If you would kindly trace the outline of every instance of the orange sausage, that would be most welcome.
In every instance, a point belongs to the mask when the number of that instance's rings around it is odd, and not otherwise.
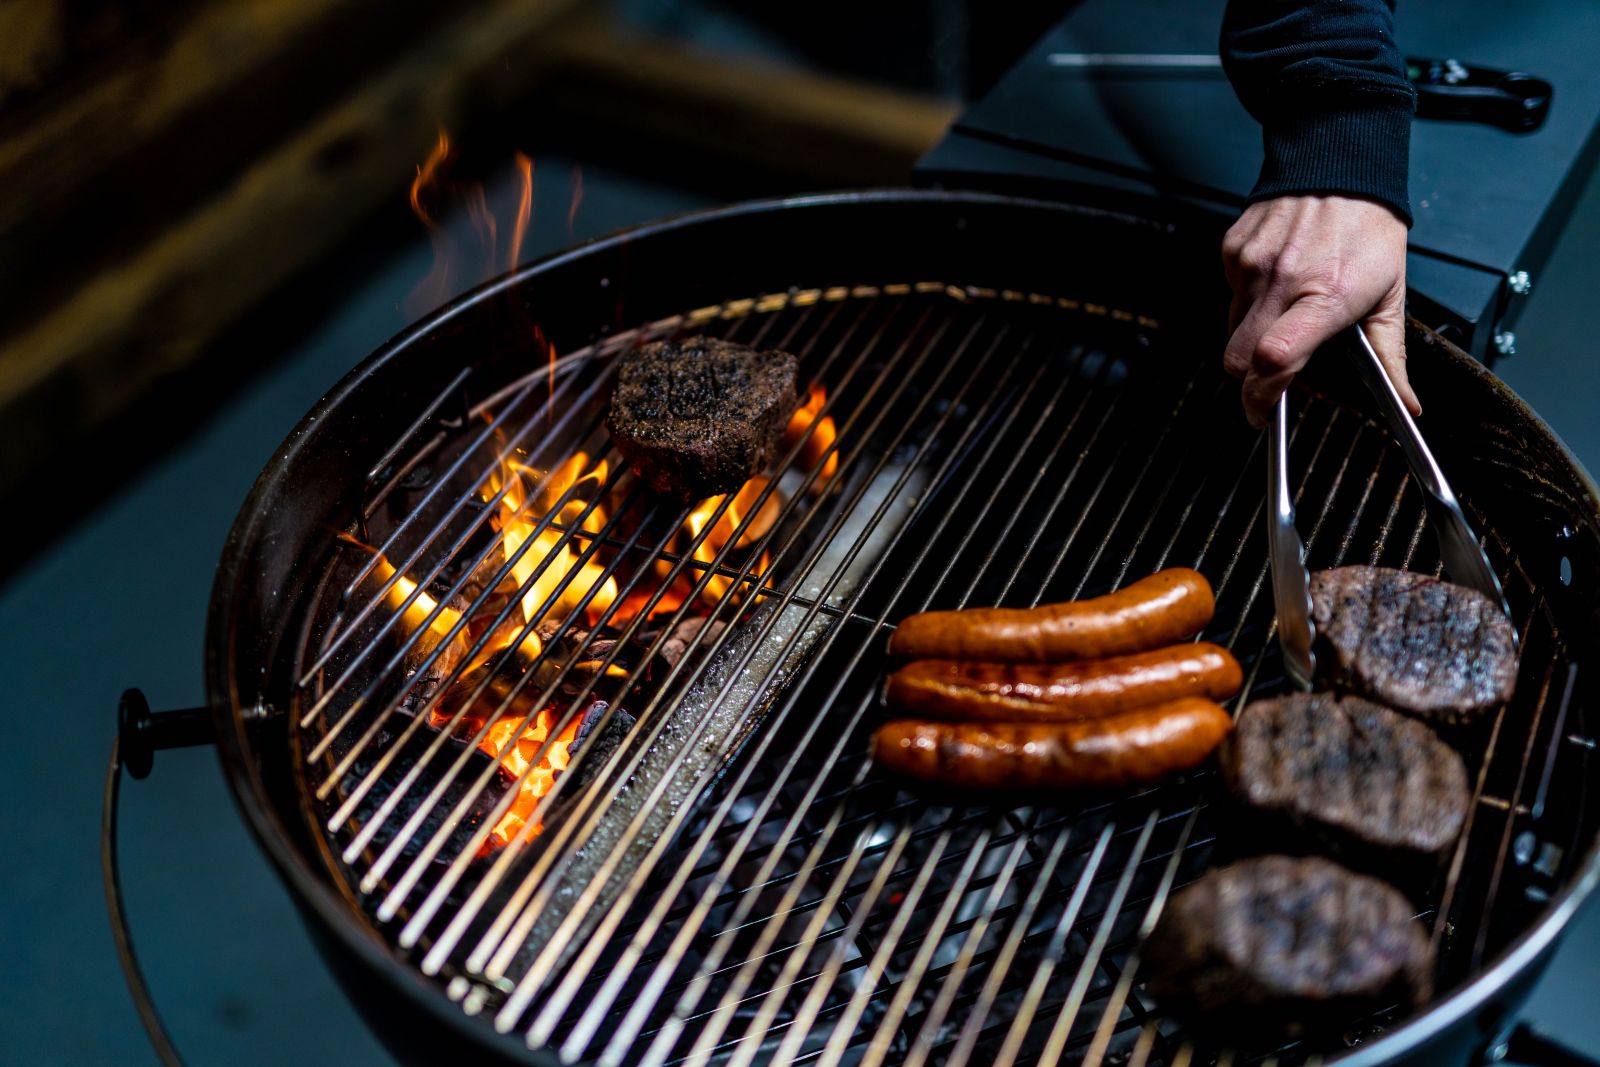
[[[919,613],[902,620],[890,640],[891,654],[914,659],[950,659],[1045,663],[1119,655],[1161,647],[1199,632],[1212,618],[1215,597],[1205,576],[1187,568],[1166,569],[1103,597],[1023,609],[989,608]]]
[[[1189,697],[1224,699],[1237,693],[1242,682],[1242,668],[1228,651],[1211,643],[1183,644],[1125,656],[1048,665],[927,660],[911,662],[889,676],[885,701],[898,711],[944,721],[1057,722],[1114,715],[1137,708]]]
[[[1206,760],[1233,727],[1227,711],[1209,700],[1188,698],[1105,718],[1058,724],[1003,723],[989,724],[898,720],[885,723],[874,736],[873,755],[878,765],[888,771],[924,781],[976,789],[1056,789],[1150,783]]]

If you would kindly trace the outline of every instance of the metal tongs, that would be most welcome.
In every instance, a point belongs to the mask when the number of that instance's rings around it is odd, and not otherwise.
[[[1453,582],[1478,590],[1500,605],[1509,619],[1511,614],[1500,584],[1449,485],[1359,324],[1339,335],[1331,345],[1345,349],[1356,372],[1374,398],[1377,409],[1406,458],[1412,478],[1424,494],[1429,523],[1437,535],[1444,569]],[[1268,434],[1269,552],[1279,639],[1286,672],[1295,685],[1309,691],[1315,667],[1308,572],[1304,556],[1304,546],[1294,524],[1295,510],[1287,472],[1288,434],[1288,402],[1286,393],[1278,402]]]

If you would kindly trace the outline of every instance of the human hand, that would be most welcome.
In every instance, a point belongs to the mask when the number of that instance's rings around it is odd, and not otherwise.
[[[1276,401],[1319,346],[1352,323],[1361,322],[1391,381],[1414,416],[1422,410],[1407,378],[1404,345],[1406,225],[1389,207],[1373,201],[1339,196],[1282,196],[1250,205],[1223,240],[1224,271],[1234,294],[1230,314],[1230,339],[1223,358],[1226,371],[1243,379],[1241,395],[1247,417],[1253,426],[1263,427]]]

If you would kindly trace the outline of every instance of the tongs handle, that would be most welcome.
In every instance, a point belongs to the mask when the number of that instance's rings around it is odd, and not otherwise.
[[[1423,492],[1429,520],[1438,537],[1443,568],[1453,581],[1481,592],[1503,608],[1508,618],[1512,616],[1501,586],[1458,501],[1360,324],[1355,325],[1340,339],[1348,349],[1355,371],[1375,400],[1377,410],[1406,458],[1412,478]]]
[[[1295,525],[1295,505],[1288,472],[1288,395],[1286,391],[1276,402],[1272,420],[1267,427],[1268,524],[1269,558],[1279,643],[1286,675],[1299,689],[1310,691],[1315,670],[1315,657],[1312,647],[1315,637],[1304,545]]]

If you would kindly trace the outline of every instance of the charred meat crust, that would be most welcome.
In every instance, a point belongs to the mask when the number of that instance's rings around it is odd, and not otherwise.
[[[791,354],[775,350],[763,351],[714,338],[694,337],[645,345],[622,357],[607,419],[608,432],[636,475],[657,492],[686,502],[736,490],[769,463],[797,403],[797,359]]]
[[[1359,697],[1317,693],[1254,701],[1243,710],[1220,755],[1224,777],[1237,799],[1280,829],[1290,829],[1357,866],[1394,876],[1397,870],[1425,877],[1449,854],[1462,829],[1470,803],[1466,769],[1459,755],[1421,722]]]
[[[1420,574],[1386,568],[1353,566],[1318,572],[1311,577],[1312,615],[1317,633],[1318,663],[1331,681],[1393,706],[1439,722],[1463,723],[1510,699],[1516,681],[1516,654],[1512,626],[1495,603],[1477,591]]]
[[[1219,1022],[1244,1021],[1249,1032],[1270,1028],[1292,1036],[1325,1024],[1334,1026],[1357,1014],[1399,1001],[1419,1006],[1431,993],[1432,954],[1426,931],[1401,893],[1377,879],[1353,873],[1325,859],[1265,856],[1211,872],[1171,897],[1145,948],[1154,970],[1148,986],[1164,1007]]]

